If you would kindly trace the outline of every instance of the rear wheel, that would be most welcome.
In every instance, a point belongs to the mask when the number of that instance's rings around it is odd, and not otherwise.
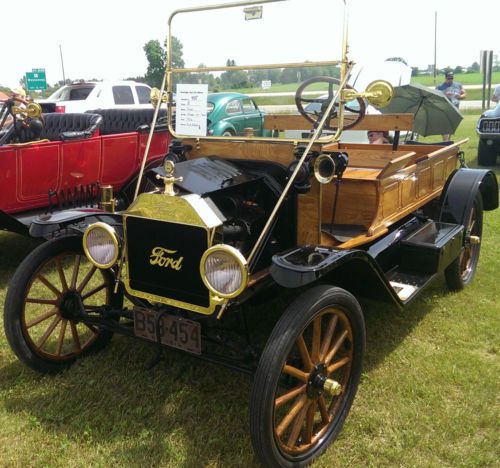
[[[480,253],[483,218],[483,210],[482,197],[479,191],[475,197],[473,204],[466,216],[464,243],[461,253],[445,270],[445,276],[448,288],[453,291],[459,290],[463,289],[466,285],[470,284],[476,271]]]
[[[364,319],[359,304],[351,294],[339,288],[327,286],[318,286],[306,292],[289,306],[273,330],[261,357],[253,385],[250,406],[250,423],[253,446],[262,463],[266,466],[290,467],[307,465],[323,452],[340,431],[353,401],[360,379],[365,342]]]
[[[85,315],[104,305],[121,307],[121,298],[113,295],[113,277],[110,271],[98,269],[89,262],[83,253],[81,237],[68,237],[44,243],[32,252],[19,266],[10,283],[5,302],[4,323],[6,335],[10,345],[19,359],[34,370],[46,373],[61,372],[79,357],[102,349],[111,339],[112,333],[97,326],[85,322]]]
[[[487,166],[491,166],[496,164],[497,153],[497,149],[495,145],[488,145],[484,139],[480,139],[478,145],[478,161],[479,165]]]

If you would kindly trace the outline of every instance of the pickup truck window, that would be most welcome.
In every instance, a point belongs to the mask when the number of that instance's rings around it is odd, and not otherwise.
[[[115,104],[134,104],[134,100],[130,86],[113,86],[113,95]]]
[[[139,102],[139,104],[146,104],[150,103],[150,90],[148,87],[144,86],[135,86]]]
[[[91,87],[87,87],[81,88],[82,87],[71,89],[70,91],[68,100],[72,101],[79,100],[85,100],[94,88],[93,86],[89,86]]]

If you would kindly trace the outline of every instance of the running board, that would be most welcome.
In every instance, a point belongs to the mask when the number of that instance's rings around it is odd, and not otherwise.
[[[429,283],[435,278],[436,274],[424,275],[426,274],[402,272],[396,269],[391,271],[387,276],[387,278],[391,286],[401,301],[405,304],[414,299],[420,292],[424,290]]]

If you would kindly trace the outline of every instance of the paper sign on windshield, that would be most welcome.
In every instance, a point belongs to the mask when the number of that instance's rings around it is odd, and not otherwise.
[[[175,130],[177,134],[195,136],[206,136],[207,132],[207,108],[208,84],[178,84],[176,98],[176,123]]]

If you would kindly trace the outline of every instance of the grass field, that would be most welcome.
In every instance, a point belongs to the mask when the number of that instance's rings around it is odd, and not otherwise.
[[[244,93],[245,94],[291,92],[295,93],[299,83],[293,83],[289,84],[277,84],[268,89],[264,90],[259,88],[243,88],[231,91]],[[254,98],[258,105],[289,105],[294,104],[294,96],[274,96],[268,97],[264,96],[260,96]],[[478,73],[474,73],[466,74],[464,73],[455,75],[455,80],[465,85],[478,85],[482,84],[482,74]],[[412,78],[412,82],[417,82],[427,86],[434,86],[433,77],[428,75],[421,75]],[[465,100],[482,100],[482,89],[473,89],[467,90],[467,94]],[[494,72],[492,75],[492,84],[500,84],[500,72]],[[308,87],[308,91],[316,90],[323,90],[327,88],[322,84],[317,84],[314,86]],[[437,76],[437,84],[444,82],[444,75]]]
[[[256,467],[248,430],[248,405],[252,379],[167,351],[165,361],[147,372],[144,365],[154,354],[154,346],[122,337],[115,337],[109,347],[100,354],[80,361],[63,374],[55,377],[40,376],[18,363],[0,332],[0,466],[15,467],[161,466],[166,467]],[[367,324],[367,349],[363,376],[353,407],[340,437],[316,463],[316,467],[496,467],[500,458],[499,422],[499,338],[500,334],[498,273],[500,269],[500,210],[486,213],[480,265],[474,283],[461,293],[448,293],[441,278],[411,306],[400,312],[386,305],[369,301],[362,302]],[[21,260],[35,245],[34,241],[3,232],[0,236],[0,305],[2,309],[9,280]],[[476,166],[477,138],[474,134],[477,115],[466,115],[455,138],[470,137],[471,141],[464,146],[466,159],[471,166]],[[284,306],[277,300],[252,311],[256,320],[264,320]]]

